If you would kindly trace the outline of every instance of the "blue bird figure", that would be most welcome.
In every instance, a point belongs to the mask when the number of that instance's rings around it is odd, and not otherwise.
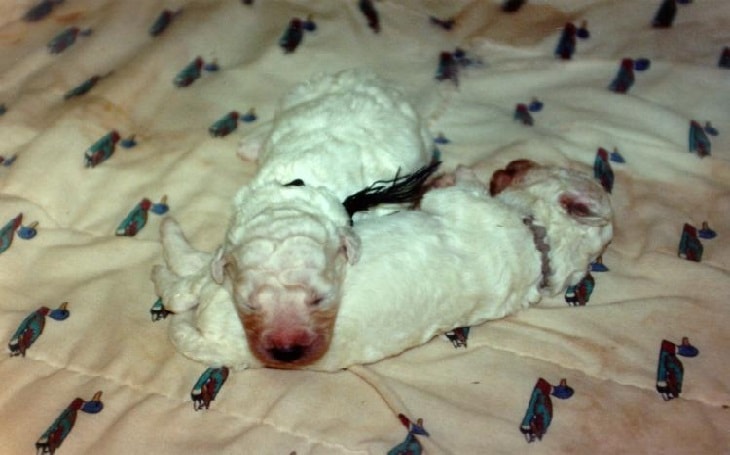
[[[17,233],[18,237],[25,240],[29,240],[33,238],[37,235],[37,231],[36,226],[37,228],[39,222],[35,221],[27,226],[22,226],[18,229]]]
[[[178,87],[185,87],[190,86],[193,82],[201,77],[203,64],[203,60],[201,57],[197,57],[180,71],[173,80],[174,85]]]
[[[386,455],[420,455],[424,452],[420,443],[413,433],[408,433],[404,441],[400,443],[388,451]]]
[[[379,14],[374,5],[372,0],[361,0],[357,3],[360,10],[367,19],[368,27],[372,29],[376,33],[380,32],[380,27]]]
[[[730,69],[730,47],[724,47],[722,51],[718,62],[718,67],[726,69]]]
[[[568,286],[565,292],[565,301],[571,306],[583,306],[589,302],[592,293],[595,287],[595,280],[589,272],[580,282],[572,286]]]
[[[440,81],[447,80],[451,80],[454,84],[458,86],[458,67],[457,62],[453,54],[449,52],[440,52],[439,59],[436,75],[436,79]]]
[[[525,436],[527,442],[531,443],[536,440],[541,440],[546,433],[552,421],[553,415],[553,406],[550,394],[560,399],[569,399],[573,394],[573,390],[569,387],[563,378],[559,386],[554,387],[543,378],[539,378],[533,389],[527,410],[521,424],[520,429],[521,433]]]
[[[634,64],[633,59],[622,59],[618,72],[616,76],[609,86],[609,90],[619,94],[626,94],[633,85],[635,80],[634,75]]]
[[[239,114],[237,111],[231,111],[211,125],[208,130],[210,135],[214,137],[222,137],[226,136],[237,129]]]
[[[209,368],[201,375],[191,391],[191,398],[194,404],[194,410],[209,409],[210,403],[215,400],[216,396],[220,391],[229,374],[229,370],[226,366],[218,368]]]
[[[17,159],[17,154],[15,154],[11,156],[6,158],[2,156],[0,156],[0,164],[2,164],[2,166],[7,167],[11,166]]]
[[[17,230],[21,225],[22,221],[22,212],[14,218],[8,221],[0,230],[0,253],[5,252],[11,245]]]
[[[316,23],[313,19],[311,15],[309,15],[302,23],[302,29],[308,32],[312,32],[316,31],[317,27]]]
[[[151,200],[145,198],[133,208],[122,222],[117,228],[115,232],[116,236],[135,236],[146,224],[148,217],[148,212],[152,205]]]
[[[159,320],[164,319],[170,314],[172,314],[172,312],[166,309],[162,301],[162,297],[157,299],[150,309],[150,311],[152,322],[155,322]]]
[[[61,413],[54,421],[37,441],[35,445],[38,453],[53,455],[57,449],[58,449],[74,427],[79,410],[91,414],[100,412],[104,407],[100,399],[102,392],[98,391],[90,401],[86,401],[80,398],[74,399]]]
[[[450,143],[450,140],[442,133],[438,133],[438,134],[434,139],[434,143],[437,144],[442,145]]]
[[[695,152],[701,158],[711,154],[711,143],[705,132],[699,122],[693,120],[690,122],[689,137],[689,152]]]
[[[609,193],[611,194],[614,183],[614,174],[610,164],[608,152],[602,147],[598,149],[594,162],[594,177],[598,179],[603,188]]]
[[[678,248],[678,256],[687,260],[696,262],[700,262],[702,257],[704,247],[698,237],[697,229],[693,226],[687,223],[685,223],[683,227]]]
[[[535,98],[534,97],[530,103],[529,103],[528,107],[528,111],[531,112],[539,112],[543,109],[544,105],[544,103]]]
[[[148,198],[144,198],[130,211],[126,217],[117,228],[115,232],[116,236],[134,236],[146,225],[148,218],[148,212],[151,211],[159,216],[167,212],[169,208],[166,202],[166,196],[162,197],[161,202],[153,204]]]
[[[174,12],[165,8],[160,14],[153,23],[149,30],[149,34],[154,37],[161,35],[168,27],[172,21],[172,20],[180,11]]]
[[[647,58],[639,58],[634,61],[634,70],[637,71],[644,71],[648,70],[651,66],[651,60]]]
[[[675,18],[677,11],[677,6],[675,0],[664,0],[657,11],[651,25],[655,28],[667,28],[671,27]]]
[[[523,103],[520,103],[516,105],[514,114],[512,119],[520,121],[523,124],[527,126],[533,126],[533,119],[530,113],[527,105]]]
[[[62,52],[75,43],[76,39],[80,32],[80,29],[76,27],[70,27],[59,34],[50,41],[47,46],[50,53],[57,54]]]
[[[590,271],[593,272],[605,272],[609,271],[609,268],[603,264],[603,260],[601,255],[595,261],[590,264]]]
[[[137,144],[134,134],[121,140],[120,143],[121,146],[126,149],[134,148]]]
[[[64,101],[74,97],[78,97],[83,95],[87,93],[97,84],[101,76],[95,75],[81,83],[81,84],[75,87],[64,94]]]
[[[70,314],[67,308],[68,303],[64,302],[56,310],[51,310],[47,307],[43,306],[28,315],[20,324],[13,335],[8,345],[10,351],[12,356],[21,356],[25,357],[26,352],[31,346],[41,335],[45,327],[46,315],[56,320],[65,320]]]
[[[284,49],[285,53],[293,53],[300,44],[303,38],[303,25],[301,20],[297,18],[293,18],[284,33],[279,40],[279,45]]]
[[[457,327],[450,331],[445,334],[448,340],[451,341],[454,348],[464,347],[465,349],[467,346],[468,338],[470,330],[470,327]]]
[[[703,239],[711,239],[716,238],[717,234],[714,230],[710,228],[708,223],[707,221],[703,221],[701,229],[698,232],[698,236]]]
[[[63,0],[43,0],[37,4],[32,7],[24,14],[23,19],[28,22],[34,22],[42,20],[50,14],[55,6],[59,4],[63,3]]]
[[[662,340],[660,347],[657,369],[656,382],[656,391],[661,394],[664,400],[667,401],[678,398],[682,391],[684,375],[684,368],[682,363],[676,356],[693,357],[698,355],[699,351],[695,347],[691,345],[688,338],[684,337],[680,346],[667,340]]]
[[[570,22],[566,23],[558,43],[555,50],[555,55],[564,60],[568,60],[571,59],[576,47],[576,28],[574,24]]]
[[[250,108],[242,117],[241,115],[241,121],[246,123],[250,123],[256,121],[257,117],[256,112],[254,108]]]
[[[581,26],[577,29],[576,34],[577,37],[581,39],[586,39],[590,38],[590,33],[587,27],[587,21],[582,21]]]
[[[609,157],[610,161],[618,163],[624,163],[626,162],[624,158],[620,152],[615,148],[613,148],[615,149],[611,152]]]
[[[114,153],[116,144],[120,139],[120,134],[115,130],[113,130],[105,135],[96,142],[86,151],[84,156],[85,166],[86,167],[92,168],[111,157]]]

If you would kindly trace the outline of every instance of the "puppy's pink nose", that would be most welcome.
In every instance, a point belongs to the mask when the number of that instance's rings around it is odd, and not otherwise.
[[[299,344],[285,346],[272,348],[268,350],[271,357],[278,362],[287,363],[295,362],[301,359],[307,351],[307,347]]]
[[[294,363],[299,361],[309,355],[313,340],[312,335],[303,330],[294,330],[290,329],[271,333],[267,338],[265,345],[267,354],[272,360],[282,363]]]

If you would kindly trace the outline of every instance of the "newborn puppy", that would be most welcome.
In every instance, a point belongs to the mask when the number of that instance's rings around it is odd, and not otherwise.
[[[427,168],[432,152],[432,141],[420,118],[399,92],[369,72],[351,71],[316,78],[299,86],[283,99],[271,125],[245,142],[242,153],[249,158],[258,158],[260,168],[250,183],[239,190],[234,201],[234,211],[226,237],[211,264],[210,273],[216,282],[223,285],[235,303],[247,337],[257,345],[256,355],[263,364],[278,367],[294,367],[312,363],[327,351],[341,297],[341,287],[347,265],[358,261],[361,241],[351,226],[353,209],[342,204],[348,196],[378,181],[424,169],[415,180],[417,184],[436,168]],[[176,227],[168,223],[162,230],[162,239],[170,269],[158,268],[152,274],[165,307],[172,311],[185,311],[198,303],[198,294],[208,278],[206,271],[199,269],[200,256],[191,254]],[[185,281],[176,280],[176,276],[189,276]]]
[[[542,295],[554,295],[583,278],[591,261],[601,254],[612,237],[612,212],[607,193],[589,177],[573,171],[528,163],[514,164],[493,176],[495,197],[491,195],[472,172],[463,169],[455,175],[456,185],[432,190],[424,196],[419,211],[402,211],[387,216],[363,220],[354,227],[362,242],[360,261],[349,269],[344,284],[344,292],[328,351],[313,362],[294,364],[300,368],[333,371],[356,364],[373,362],[402,352],[456,327],[474,325],[513,313],[539,301]],[[211,279],[201,289],[198,309],[172,316],[170,335],[178,350],[187,356],[210,365],[224,365],[234,368],[272,366],[265,361],[268,342],[264,333],[245,334],[236,316],[258,311],[242,307]],[[167,219],[162,227],[173,225],[174,221]],[[201,254],[190,248],[189,255]]]

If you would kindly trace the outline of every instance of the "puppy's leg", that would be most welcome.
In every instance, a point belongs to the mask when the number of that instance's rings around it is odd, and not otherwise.
[[[181,276],[187,276],[197,273],[209,263],[212,257],[209,253],[202,252],[195,249],[190,245],[178,223],[171,217],[166,217],[161,224],[160,231],[164,257],[167,265],[174,274]]]
[[[195,249],[190,245],[178,223],[172,217],[168,217],[163,220],[160,230],[164,256],[166,264],[165,266],[158,265],[153,268],[152,277],[157,294],[161,297],[166,309],[175,312],[180,312],[189,310],[198,304],[200,289],[209,277],[209,264],[213,255]]]
[[[196,310],[174,315],[171,319],[168,332],[171,340],[178,350],[188,357],[212,366],[227,366],[237,370],[246,368],[256,363],[248,347],[243,329],[230,300],[230,295],[218,285],[203,286],[200,292],[200,305]]]
[[[173,273],[166,266],[158,265],[153,268],[151,277],[154,284],[156,293],[162,300],[163,304],[167,310],[177,313],[186,311],[192,309],[198,304],[200,288],[202,287],[202,280],[198,277],[181,277]]]

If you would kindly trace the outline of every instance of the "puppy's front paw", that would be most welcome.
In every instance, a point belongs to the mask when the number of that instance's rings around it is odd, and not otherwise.
[[[165,309],[177,313],[187,311],[197,306],[198,302],[199,287],[193,279],[179,276],[170,271],[166,266],[158,265],[152,269],[152,280],[155,286],[156,293],[162,300]]]
[[[211,258],[210,254],[193,248],[185,236],[180,226],[174,218],[170,217],[166,217],[162,222],[160,228],[160,233],[165,261],[167,265],[173,273],[182,276],[192,275],[197,273],[208,264]]]

